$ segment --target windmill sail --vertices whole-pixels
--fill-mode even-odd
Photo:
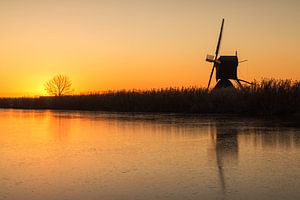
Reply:
[[[221,27],[218,41],[216,50],[215,55],[214,61],[210,76],[208,85],[207,90],[208,90],[210,85],[212,76],[214,72],[214,68],[216,67],[218,56],[220,48],[223,31],[224,23],[224,18],[222,19],[222,23]]]

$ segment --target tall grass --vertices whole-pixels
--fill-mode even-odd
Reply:
[[[285,115],[289,114],[300,113],[300,81],[284,80],[267,79],[260,81],[256,81],[252,86],[242,89],[221,89],[208,92],[203,88],[192,87],[156,89],[148,90],[133,90],[111,91],[103,93],[92,93],[77,95],[57,97],[21,98],[0,98],[0,108],[44,109],[60,109],[85,110],[106,111],[129,112],[164,112],[187,113],[209,113],[232,114],[249,114],[272,115]]]

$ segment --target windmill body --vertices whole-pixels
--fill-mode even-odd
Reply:
[[[238,58],[237,56],[220,56],[218,60],[220,64],[217,64],[216,67],[216,78],[217,80],[222,79],[238,79],[237,76]]]
[[[247,83],[252,84],[248,82],[240,79],[239,79],[237,75],[237,68],[239,64],[239,62],[237,54],[232,56],[233,55],[228,55],[224,56],[224,55],[218,57],[223,31],[224,24],[224,20],[223,18],[220,33],[217,45],[215,56],[211,55],[207,55],[206,60],[206,61],[211,62],[213,63],[213,67],[210,76],[207,89],[209,89],[214,70],[216,67],[216,79],[217,83],[215,87],[215,89],[219,88],[234,87],[230,80],[232,80],[236,81],[238,85],[242,88],[242,86],[241,81]],[[243,62],[245,61],[240,61]]]

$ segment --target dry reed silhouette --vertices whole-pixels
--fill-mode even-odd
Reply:
[[[124,112],[162,112],[185,113],[204,113],[266,115],[287,115],[300,113],[300,81],[267,79],[255,82],[252,86],[246,87],[243,90],[230,88],[216,90],[209,92],[204,88],[191,87],[144,90],[132,90],[110,91],[102,93],[90,93],[77,95],[50,97],[28,98],[0,98],[0,108],[40,109],[54,109],[77,110],[109,111]]]

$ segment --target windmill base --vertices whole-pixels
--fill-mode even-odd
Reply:
[[[230,80],[226,79],[220,79],[217,83],[215,87],[213,88],[215,89],[226,88],[230,88],[230,87],[234,88],[234,86],[231,82]]]

